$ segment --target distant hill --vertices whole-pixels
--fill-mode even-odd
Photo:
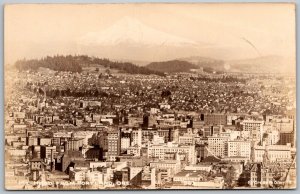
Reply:
[[[187,61],[177,60],[170,60],[172,61],[157,62],[153,62],[145,66],[147,68],[151,70],[155,70],[156,71],[168,73],[183,72],[188,72],[192,69],[196,69],[200,68],[198,66]]]
[[[295,66],[295,62],[296,61],[291,58],[274,55],[270,55],[268,56],[264,56],[255,58],[239,60],[235,60],[227,61],[226,64],[230,69],[231,71],[246,72],[251,72],[272,73],[295,73],[296,71]]]
[[[131,62],[116,61],[112,61],[108,59],[94,57],[90,57],[86,55],[78,55],[74,56],[70,55],[65,56],[59,55],[54,56],[49,56],[39,59],[31,59],[29,60],[25,59],[17,61],[14,65],[18,70],[32,70],[36,71],[40,68],[47,68],[56,71],[61,71],[82,72],[84,68],[92,67],[100,69],[111,69],[121,73],[134,74],[141,74],[148,75],[153,74],[161,76],[165,73],[188,72],[192,69],[197,69],[202,68],[204,72],[210,73],[215,72],[230,72],[265,73],[291,73],[295,74],[295,59],[273,55],[241,60],[228,60],[228,61],[209,58],[196,56],[160,62],[152,62],[145,66],[138,66]]]
[[[74,57],[69,55],[67,56],[61,56],[57,55],[52,57],[48,56],[44,58],[40,59],[33,59],[27,60],[25,59],[17,61],[14,65],[18,70],[37,70],[40,68],[47,68],[51,70],[58,71],[63,71],[80,72],[83,70],[82,69],[78,62],[76,61]]]
[[[214,71],[229,72],[239,72],[262,73],[290,73],[295,72],[295,62],[293,59],[285,57],[274,55],[270,55],[268,56],[263,56],[255,58],[244,59],[240,60],[219,60],[210,58],[195,56],[185,58],[181,58],[180,60],[187,61],[201,67],[208,72],[212,70]]]
[[[44,58],[40,59],[36,59],[26,60],[27,59],[20,60],[15,63],[15,67],[19,70],[36,70],[40,68],[46,68],[57,71],[62,71],[81,72],[83,67],[94,66],[102,66],[106,68],[116,69],[123,73],[136,74],[143,74],[148,75],[153,74],[163,76],[164,74],[158,71],[148,69],[148,68],[135,65],[135,64],[127,62],[113,62],[108,59],[104,59],[86,56],[86,55],[73,56],[69,55],[65,56],[61,56],[57,55],[52,57],[48,56]]]
[[[224,65],[225,63],[225,61],[221,60],[219,60],[211,58],[196,56],[190,56],[192,57],[188,57],[179,59],[180,60],[189,62],[201,68],[203,68],[203,71],[206,72],[210,73],[215,71],[218,72],[222,72],[226,71],[226,69]]]

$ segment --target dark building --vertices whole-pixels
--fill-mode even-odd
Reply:
[[[131,140],[131,132],[127,131],[122,131],[121,134],[121,138],[130,138]]]
[[[178,141],[179,135],[179,129],[174,128],[170,128],[169,131],[169,142],[176,141]]]
[[[172,128],[168,129],[170,128],[165,128],[163,129],[158,129],[157,132],[160,137],[164,137],[164,142],[169,142],[171,138],[170,139],[171,133]]]
[[[204,127],[203,135],[204,137],[211,136],[218,134],[221,132],[220,129],[220,127],[218,126],[206,126],[208,127]]]
[[[113,183],[117,184],[115,185],[119,185],[121,186],[120,184],[128,183],[129,185],[130,177],[130,172],[128,167],[124,168],[120,170],[115,172],[113,178]]]
[[[196,154],[198,162],[202,162],[208,155],[208,152],[206,148],[204,147],[207,145],[201,144],[196,144],[195,148],[196,152]]]
[[[200,121],[204,121],[204,114],[200,114]]]
[[[149,114],[147,115],[143,115],[143,123],[142,127],[144,128],[148,128],[149,126]]]
[[[294,133],[280,133],[280,139],[278,144],[281,145],[286,145],[287,143],[291,143],[292,147],[294,143]]]
[[[81,152],[79,151],[66,151],[62,157],[61,160],[61,169],[63,172],[67,172],[67,174],[70,166],[71,166],[72,162],[72,161],[79,160],[84,160],[84,158]]]
[[[86,153],[86,159],[94,159],[103,160],[103,149],[98,146],[94,146],[96,147],[89,149]]]
[[[205,114],[204,117],[204,121],[206,125],[226,125],[227,123],[227,116],[224,114],[218,114],[214,113],[216,114]]]
[[[143,122],[142,126],[143,128],[154,127],[158,124],[156,120],[156,117],[152,115],[148,114],[144,114],[146,115],[143,115]]]
[[[99,147],[103,149],[103,151],[107,151],[108,149],[108,135],[107,131],[100,131],[100,133],[99,131],[97,135],[98,143]]]
[[[140,172],[136,174],[137,175],[133,177],[130,181],[130,185],[134,186],[138,186],[138,187],[142,185],[142,171],[140,171]]]

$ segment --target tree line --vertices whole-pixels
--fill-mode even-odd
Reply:
[[[61,55],[57,55],[52,57],[48,56],[40,59],[34,59],[28,60],[24,59],[20,60],[15,63],[15,67],[19,70],[36,70],[40,67],[48,68],[52,70],[59,71],[82,72],[82,67],[93,65],[98,65],[102,66],[106,68],[116,69],[121,71],[125,73],[134,74],[141,74],[148,75],[152,74],[162,76],[164,76],[164,73],[149,69],[145,67],[138,66],[132,63],[128,62],[118,62],[110,61],[109,59],[93,57],[90,57],[86,55],[74,55],[76,56],[69,55],[65,56]]]
[[[25,59],[19,60],[15,63],[15,67],[19,70],[36,70],[41,67],[44,68],[48,68],[55,71],[64,71],[77,72],[81,72],[82,68],[78,62],[70,55],[66,56],[57,55],[52,57],[48,56],[40,59],[31,59],[29,60]]]

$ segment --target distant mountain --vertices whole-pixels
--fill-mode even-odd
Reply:
[[[188,72],[192,69],[196,69],[200,68],[196,65],[186,61],[178,60],[170,60],[172,61],[157,62],[153,62],[149,64],[146,66],[145,67],[151,70],[155,70],[156,71],[168,73],[183,72]]]
[[[96,56],[104,56],[111,59],[129,59],[135,61],[144,61],[165,60],[170,60],[174,59],[174,56],[188,56],[192,53],[197,53],[200,45],[205,47],[206,43],[196,41],[170,33],[159,30],[138,19],[131,17],[124,17],[106,28],[105,28],[100,31],[96,31],[85,34],[78,39],[76,44],[79,45],[78,52]]]
[[[126,44],[133,45],[137,44],[143,46],[161,46],[162,44],[166,45],[175,46],[180,46],[185,45],[194,46],[198,44],[193,41],[157,30],[149,26],[134,18],[127,16],[118,21],[111,26],[104,30],[100,32],[91,32],[85,35],[79,40],[81,44],[89,45],[93,44],[105,46],[118,45]]]

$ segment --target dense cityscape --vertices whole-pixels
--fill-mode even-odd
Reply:
[[[177,72],[160,75],[133,74],[117,71],[109,67],[86,66],[80,72],[56,71],[46,68],[5,71],[5,189],[19,190],[23,189],[27,190],[38,189],[42,190],[115,189],[269,189],[296,188],[296,84],[295,77],[277,74],[231,73],[207,73],[200,69],[188,72]]]

